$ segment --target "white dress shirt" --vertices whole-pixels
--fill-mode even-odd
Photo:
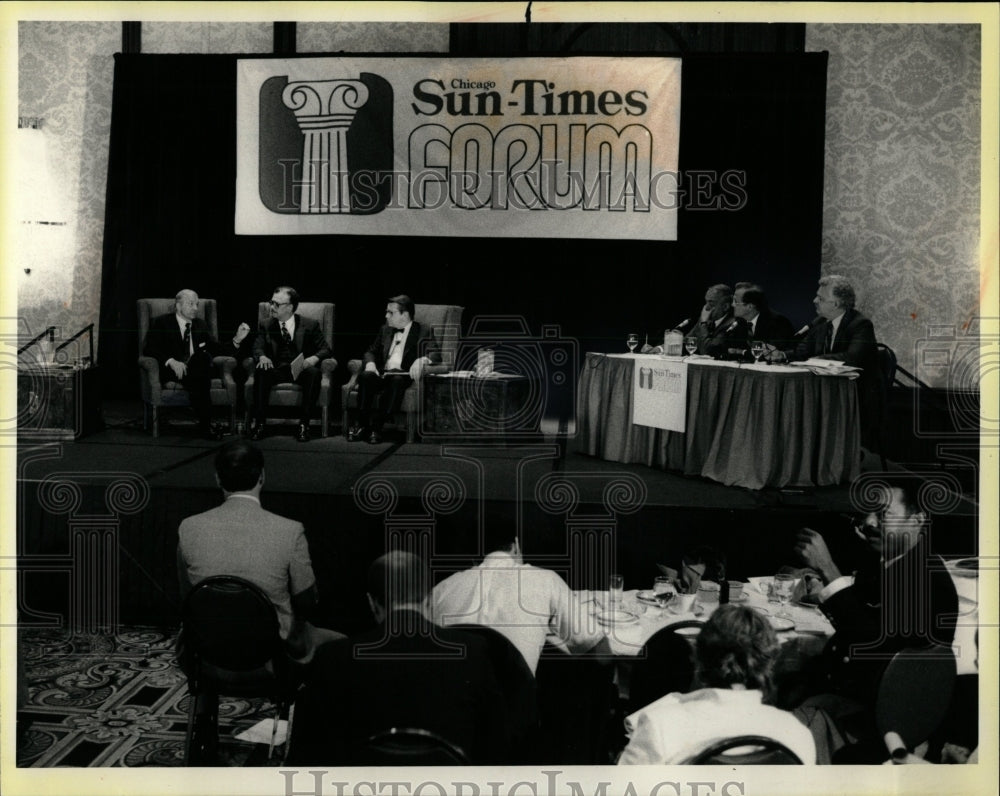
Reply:
[[[405,345],[412,323],[411,321],[401,330],[397,330],[394,337],[394,341],[391,347],[389,356],[386,362],[385,370],[398,370],[402,369],[402,365],[403,353]]]

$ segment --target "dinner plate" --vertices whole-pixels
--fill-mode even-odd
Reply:
[[[678,628],[673,631],[676,634],[680,636],[690,637],[697,636],[701,631],[701,626],[696,626],[692,627],[688,627]]]
[[[613,611],[603,611],[597,614],[596,618],[599,623],[603,625],[628,625],[637,623],[639,620],[635,614],[622,610],[615,610]]]
[[[780,632],[794,629],[795,623],[790,619],[771,615],[768,618],[774,630]]]
[[[951,563],[950,570],[954,576],[966,578],[974,578],[978,577],[978,559],[974,558],[966,558]]]

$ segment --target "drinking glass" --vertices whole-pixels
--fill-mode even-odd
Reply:
[[[689,355],[693,355],[697,349],[698,345],[698,341],[696,337],[692,336],[687,336],[684,340],[685,349],[686,349]]]
[[[676,593],[676,589],[673,584],[672,579],[666,576],[658,576],[654,579],[653,590],[653,594],[659,603],[661,608],[666,607],[667,603],[671,601]]]
[[[627,337],[627,345],[630,352],[634,352],[639,343],[639,337],[637,333],[630,333]]]
[[[623,600],[623,576],[620,574],[611,574],[609,578],[609,610],[617,610],[621,608]]]
[[[790,618],[790,614],[787,608],[789,602],[795,585],[796,577],[790,574],[780,573],[774,576],[772,587],[779,604],[779,609],[775,616],[786,618]]]
[[[750,345],[750,349],[756,363],[758,363],[765,350],[765,343],[761,340],[753,340]]]

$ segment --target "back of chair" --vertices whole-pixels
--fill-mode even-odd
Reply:
[[[882,374],[884,383],[887,389],[891,388],[894,381],[897,367],[897,358],[893,350],[888,346],[882,343],[877,343],[877,350],[880,370]]]
[[[953,650],[949,647],[937,645],[919,649],[908,649],[898,652],[887,665],[880,680],[875,706],[876,724],[881,734],[892,732],[898,735],[907,749],[911,750],[928,738],[944,719],[949,706],[956,676],[956,663]]]
[[[676,631],[690,627],[699,627],[704,623],[698,620],[685,620],[664,627],[647,640],[633,664],[629,684],[629,711],[633,712],[672,692],[685,693],[690,690],[694,675],[693,649],[691,643]]]
[[[182,610],[183,634],[185,653],[193,658],[216,667],[232,671],[249,671],[261,668],[270,661],[283,659],[283,648],[276,611],[269,599],[258,586],[242,578],[222,575],[208,578],[198,583],[186,597]]]
[[[459,339],[461,335],[461,326],[464,307],[455,305],[414,304],[414,320],[421,324],[430,326],[441,349],[442,363],[450,369],[454,369]]]
[[[368,740],[359,763],[363,765],[391,765],[408,766],[431,765],[469,765],[469,759],[463,750],[456,744],[429,730],[417,728],[394,728],[372,735]]]
[[[324,302],[300,302],[296,312],[303,317],[318,321],[325,340],[332,350],[333,345],[335,328],[335,304]],[[262,325],[270,320],[269,302],[259,302],[258,307],[258,326]]]
[[[764,736],[746,735],[732,737],[715,742],[684,763],[690,765],[802,765],[801,759],[785,745],[773,739]],[[729,754],[729,750],[734,750],[747,747],[749,751]]]
[[[143,348],[151,320],[158,316],[175,312],[175,298],[138,298],[137,303],[137,325],[140,354]],[[218,339],[218,327],[217,304],[216,299],[199,298],[197,317],[205,320],[213,339]]]

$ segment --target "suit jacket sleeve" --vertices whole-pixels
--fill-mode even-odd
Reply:
[[[373,362],[380,371],[384,369],[386,341],[387,337],[391,337],[394,331],[387,326],[383,326],[379,330],[363,356],[365,364]]]
[[[846,337],[846,349],[837,353],[825,354],[825,358],[841,361],[848,365],[865,368],[869,367],[877,345],[873,325],[868,318],[855,316],[849,322],[846,329],[839,329],[840,335]]]
[[[301,319],[303,326],[303,348],[302,352],[304,356],[315,356],[320,360],[324,360],[332,356],[332,352],[323,334],[319,323],[310,319]]]
[[[252,354],[255,360],[259,360],[263,355],[273,359],[273,350],[269,336],[269,329],[271,322],[270,320],[263,323],[259,326],[257,334],[254,340]]]

